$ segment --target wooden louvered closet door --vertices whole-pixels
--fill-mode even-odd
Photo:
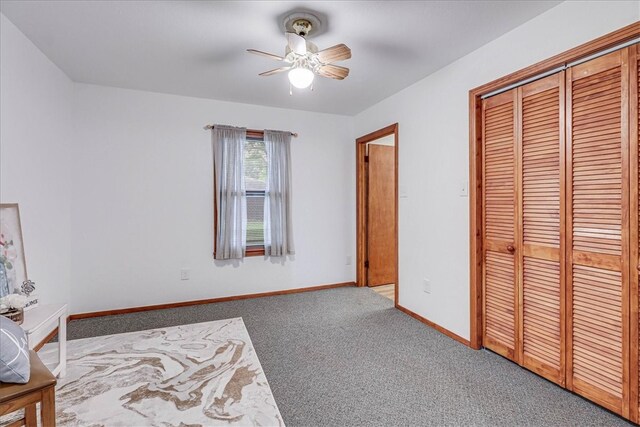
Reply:
[[[629,284],[629,170],[628,133],[624,130],[628,119],[628,106],[625,101],[628,88],[627,48],[567,69],[566,77],[567,141],[567,244],[568,248],[567,301],[567,387],[615,412],[628,416]]]
[[[640,178],[640,45],[634,45],[568,68],[564,71],[483,100],[482,116],[483,136],[483,346],[637,423],[640,419]]]
[[[520,301],[520,317],[522,321],[519,329],[521,346],[520,364],[560,385],[565,384],[564,357],[564,232],[564,201],[561,196],[564,190],[564,71],[518,88],[518,107],[521,125],[518,130],[518,139],[521,155],[520,169],[518,178],[521,190],[519,197],[521,228],[519,249]]]
[[[516,138],[516,89],[483,100],[483,175],[484,201],[483,205],[484,255],[483,283],[484,311],[483,342],[484,346],[514,361],[518,354],[517,341],[517,283],[515,249],[517,239],[516,178],[517,165]]]

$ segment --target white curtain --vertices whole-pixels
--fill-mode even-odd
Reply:
[[[264,137],[265,148],[267,156],[267,180],[265,193],[264,216],[264,228],[265,256],[278,257],[294,254],[291,209],[291,161],[290,148],[291,136],[290,132],[264,130]]]
[[[246,128],[239,128],[228,126],[215,125],[212,131],[212,142],[213,146],[217,225],[215,256],[216,260],[239,259],[244,258],[246,246],[246,194],[244,184],[244,166],[243,161],[246,136]]]

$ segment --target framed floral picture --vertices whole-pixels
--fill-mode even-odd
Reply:
[[[27,273],[22,234],[18,204],[0,204],[0,297],[19,291],[22,284],[27,278]]]

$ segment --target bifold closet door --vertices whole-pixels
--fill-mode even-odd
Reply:
[[[483,217],[484,246],[483,295],[484,312],[483,339],[484,346],[514,361],[518,355],[517,288],[516,261],[517,223],[517,196],[516,179],[518,154],[516,149],[517,99],[517,89],[483,100],[483,186],[484,190]]]
[[[623,49],[570,68],[566,71],[567,147],[567,247],[568,267],[567,284],[567,387],[613,411],[628,416],[629,378],[629,153],[628,126],[628,49]]]
[[[518,88],[518,107],[521,124],[518,137],[521,155],[519,178],[521,191],[519,203],[522,233],[518,251],[520,283],[520,316],[522,320],[520,330],[521,354],[520,363],[529,369],[560,385],[565,384],[564,357],[564,305],[565,301],[564,258],[564,202],[563,198],[564,190],[564,71]]]

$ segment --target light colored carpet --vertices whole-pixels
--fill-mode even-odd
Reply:
[[[283,425],[281,416],[242,319],[233,318],[224,320],[68,341],[68,375],[58,382],[56,393],[57,421],[59,426],[137,426],[252,425],[275,426]],[[57,345],[48,344],[39,354],[45,363],[57,357]]]

